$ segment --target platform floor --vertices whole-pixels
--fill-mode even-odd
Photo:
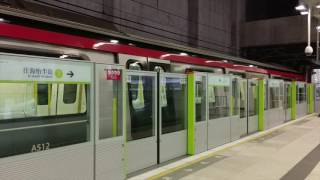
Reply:
[[[144,173],[129,179],[132,180],[150,179],[165,180],[174,180],[178,179],[185,180],[225,180],[229,179],[236,180],[271,180],[275,179],[290,180],[300,180],[304,179],[313,180],[320,180],[320,118],[313,115],[299,120],[293,121],[276,128],[260,133],[252,135],[238,141],[210,151],[194,156],[188,157],[173,163]]]

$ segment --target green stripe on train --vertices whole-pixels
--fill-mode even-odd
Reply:
[[[195,75],[193,74],[188,74],[188,138],[187,153],[190,155],[194,155],[195,153],[195,142],[194,133],[195,115],[195,85],[194,87],[195,79]]]
[[[292,106],[291,111],[291,120],[295,120],[296,118],[296,81],[294,81],[292,82],[291,91],[291,108]]]
[[[260,81],[259,79],[258,90],[258,100],[259,104],[258,115],[258,129],[259,131],[263,131],[264,129],[264,81],[262,78]]]

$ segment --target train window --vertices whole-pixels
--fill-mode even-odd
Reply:
[[[229,97],[230,89],[228,86],[214,86],[210,85],[208,88],[209,106],[209,119],[215,119],[229,116],[230,108],[229,104],[230,100],[229,101],[230,95]]]
[[[196,122],[206,121],[206,90],[205,81],[206,81],[205,77],[202,77],[201,81],[196,81],[195,93],[195,104],[196,118]]]
[[[1,144],[0,153],[0,157],[4,157],[21,154],[46,150],[53,148],[85,142],[89,140],[89,114],[85,111],[67,111],[69,109],[61,108],[61,111],[66,111],[60,114],[58,113],[59,105],[59,91],[58,84],[54,83],[50,84],[38,84],[35,82],[24,82],[20,83],[0,83],[0,140]],[[77,108],[87,109],[90,105],[85,102],[91,102],[84,98],[77,104],[71,104]],[[89,98],[89,85],[84,85],[83,97]],[[69,85],[69,89],[67,88],[66,92],[74,92]],[[67,100],[67,102],[76,102],[73,97],[71,100]],[[49,107],[48,103],[49,98],[51,102]]]
[[[231,101],[233,109],[232,110],[232,115],[239,115],[239,93],[238,95],[239,89],[239,83],[237,79],[235,78],[233,78],[232,83],[232,103]]]
[[[285,92],[284,103],[284,108],[287,109],[291,108],[291,85],[289,84],[285,84],[284,88]]]
[[[246,116],[246,112],[247,98],[246,99],[247,95],[246,96],[247,88],[247,83],[246,81],[242,81],[240,85],[240,118],[244,118]]]
[[[20,118],[25,118],[31,116],[36,116],[35,100],[34,87],[35,89],[34,83],[0,83],[0,120],[4,120]]]
[[[131,76],[131,82],[130,87],[131,93],[130,91],[132,105],[134,109],[143,109],[145,107],[144,98],[144,89],[142,77],[138,76]]]
[[[185,129],[186,124],[186,111],[187,107],[186,95],[187,89],[186,82],[185,78],[166,77],[165,80],[165,86],[166,102],[166,106],[162,106],[161,116],[162,120],[162,134],[164,134],[174,132]]]
[[[232,82],[230,77],[220,76],[209,76],[208,79],[208,100],[209,116],[209,120],[230,116],[231,112],[230,110],[230,106],[232,91],[231,86],[232,88]]]
[[[128,125],[127,130],[127,139],[128,141],[140,139],[149,137],[153,136],[155,132],[154,125],[154,116],[153,112],[154,104],[155,82],[154,77],[134,75],[129,76],[130,80],[128,83],[128,92],[129,112],[127,124]]]
[[[97,81],[98,86],[96,86],[98,92],[97,96],[99,97],[97,106],[96,107],[98,111],[99,123],[99,139],[103,139],[121,136],[123,135],[123,110],[122,106],[123,102],[122,92],[123,94],[122,81],[120,80],[105,80],[105,65],[101,64],[96,66],[96,71],[99,72],[100,76],[98,76]],[[122,73],[121,74],[120,78],[123,78],[122,70],[118,70]]]
[[[298,84],[297,89],[297,94],[296,98],[297,100],[297,104],[305,103],[306,101],[306,85],[304,84]]]
[[[269,95],[270,109],[272,109],[280,107],[280,87],[270,87],[269,89],[270,93],[269,91],[270,94]]]
[[[38,92],[37,95],[37,104],[40,105],[48,105],[48,84],[38,84],[37,87]]]
[[[64,87],[63,98],[63,102],[66,104],[74,104],[76,102],[77,96],[77,84],[65,84]]]
[[[284,94],[284,82],[280,82],[280,90],[279,97],[280,103],[279,101],[279,106],[283,107],[284,101],[284,97],[285,99]]]
[[[248,111],[248,115],[250,116],[254,116],[258,114],[258,87],[256,83],[252,82],[250,84],[249,82],[248,97],[248,105],[249,103],[248,107],[249,107]]]

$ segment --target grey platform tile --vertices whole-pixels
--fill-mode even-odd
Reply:
[[[281,130],[277,130],[269,134],[259,138],[251,141],[251,142],[256,143],[262,143],[273,138],[278,136],[286,132]]]
[[[170,173],[164,176],[157,179],[155,180],[176,180],[181,179],[187,176],[192,176],[192,174],[205,168],[214,164],[227,158],[227,156],[220,155],[216,155],[205,159],[201,161],[183,168],[179,170],[172,173]]]
[[[312,120],[311,118],[307,118],[303,120],[298,122],[294,123],[294,125],[303,125],[307,123]]]
[[[306,178],[316,166],[319,163],[320,159],[320,145],[319,145],[315,148],[308,154],[299,162],[289,171],[280,179],[282,180],[302,180]],[[319,178],[320,180],[320,177]]]

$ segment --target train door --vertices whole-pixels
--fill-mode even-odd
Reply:
[[[250,134],[258,131],[258,110],[259,106],[258,87],[258,80],[256,79],[248,79],[248,93],[247,97],[248,97],[247,107],[248,111],[247,110],[248,118],[248,134]]]
[[[95,137],[95,180],[110,179],[125,179],[124,159],[125,155],[124,150],[125,145],[124,130],[124,118],[125,112],[123,107],[124,103],[124,75],[123,70],[120,66],[116,66],[104,64],[95,64],[95,78],[96,110],[96,121],[95,128],[96,126]]]
[[[126,134],[127,145],[128,161],[128,172],[131,173],[153,165],[157,164],[157,121],[157,73],[138,70],[127,70],[127,90],[128,94],[127,101],[127,111]]]
[[[241,79],[240,82],[240,136],[246,136],[248,133],[248,80],[246,79]]]
[[[230,106],[231,113],[230,122],[230,135],[231,141],[233,141],[239,139],[241,135],[241,131],[240,126],[241,128],[240,121],[240,88],[242,80],[241,78],[236,77],[232,77],[232,90]]]
[[[208,74],[204,73],[195,72],[188,74],[188,102],[189,100],[188,107],[188,154],[192,155],[200,153],[208,150],[208,142],[207,127],[208,123],[207,98],[207,75]],[[192,104],[189,102],[194,102]]]
[[[53,96],[57,96],[57,110],[56,108],[57,115],[70,114],[82,113],[86,111],[85,86],[85,84],[77,83],[71,83],[63,84],[59,83],[57,84],[52,84],[51,87],[52,85]]]
[[[231,110],[230,106],[232,93],[232,86],[231,77],[222,75],[208,74],[208,106],[209,110],[208,131],[208,145],[209,149],[211,149],[224,144],[230,141],[230,120]]]
[[[188,101],[187,94],[187,79],[186,75],[182,74],[165,73],[161,72],[159,74],[159,96],[158,94],[159,100],[159,126],[158,130],[159,134],[159,163],[169,160],[182,156],[187,154],[187,105]]]
[[[291,82],[284,82],[284,101],[283,101],[285,116],[285,121],[290,121],[292,119],[291,116],[291,109],[292,105],[291,101],[292,89],[291,91],[292,87],[290,86],[292,86]]]
[[[268,79],[268,86],[267,90],[268,96],[268,110],[265,111],[265,128],[268,129],[276,126],[281,124],[285,121],[283,103],[282,104],[283,98],[283,80],[273,79]]]
[[[47,58],[35,56],[30,56],[7,54],[0,54],[0,61],[0,140],[1,144],[0,153],[0,163],[1,179],[87,179],[89,180],[94,178],[94,173],[93,108],[93,64],[88,62],[80,61],[63,60],[55,58]],[[82,93],[77,90],[68,91],[64,88],[69,85],[77,88],[82,86]]]
[[[307,113],[307,107],[306,96],[307,98],[306,91],[306,83],[304,82],[297,82],[296,91],[296,108],[297,118],[299,118],[305,116]]]

